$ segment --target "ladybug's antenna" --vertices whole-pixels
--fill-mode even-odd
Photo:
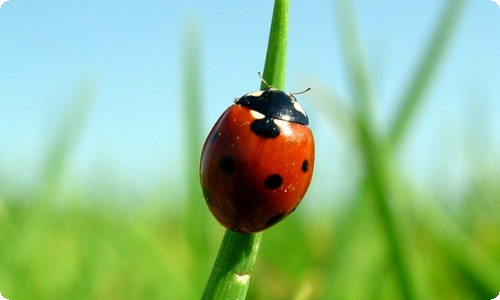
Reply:
[[[275,89],[274,87],[267,83],[265,79],[263,77],[261,72],[258,72],[258,75],[261,80],[268,88],[269,89]],[[301,94],[305,93],[311,90],[311,87],[308,87],[302,91],[293,93],[290,93],[290,95],[294,95]]]
[[[290,95],[304,94],[305,93],[311,90],[311,87],[307,87],[306,89],[300,92],[290,93]]]
[[[274,87],[267,83],[265,79],[263,77],[261,72],[258,72],[258,75],[261,80],[268,88],[269,89],[274,89]]]

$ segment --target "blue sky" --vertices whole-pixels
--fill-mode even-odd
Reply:
[[[35,180],[57,122],[82,85],[91,85],[97,91],[90,118],[75,158],[71,163],[71,170],[78,174],[96,173],[107,164],[122,171],[122,176],[138,183],[163,176],[174,182],[184,177],[182,167],[184,149],[181,113],[182,85],[182,41],[188,23],[198,23],[201,37],[205,133],[233,99],[259,87],[257,72],[263,68],[273,1],[265,0],[241,1],[80,1],[33,1],[10,0],[0,7],[0,176],[20,180]],[[418,129],[413,131],[407,147],[407,160],[420,163],[409,164],[410,171],[423,178],[428,167],[435,159],[433,150],[441,148],[442,137],[451,135],[451,144],[455,143],[453,137],[467,121],[463,111],[479,106],[480,119],[492,120],[484,126],[489,130],[487,145],[499,146],[498,135],[500,108],[497,102],[500,95],[500,7],[490,0],[472,0],[469,5],[433,88],[428,95],[428,103],[420,115]],[[412,72],[446,1],[370,1],[360,0],[355,3],[381,106],[381,119],[386,119]],[[348,95],[338,38],[333,3],[325,1],[292,1],[290,15],[287,91],[298,91],[307,86],[313,86],[310,97],[322,97],[314,92],[314,78],[319,78],[343,95]],[[320,163],[331,160],[333,148],[338,149],[335,133],[326,128],[325,123],[305,94],[302,101],[313,121],[311,125],[317,134],[319,174],[336,174],[342,171],[343,165]]]

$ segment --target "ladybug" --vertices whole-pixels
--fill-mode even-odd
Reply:
[[[261,231],[274,225],[294,211],[303,198],[311,182],[314,164],[315,150],[312,132],[307,126],[309,122],[307,115],[297,101],[293,93],[286,93],[268,85],[261,75],[261,80],[267,85],[266,89],[249,93],[238,99],[222,114],[207,137],[202,150],[200,168],[200,181],[206,204],[219,223],[228,229],[240,233],[253,233]]]

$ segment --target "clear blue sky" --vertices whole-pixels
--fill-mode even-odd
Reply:
[[[89,82],[96,88],[97,92],[90,119],[71,170],[83,174],[95,173],[107,162],[123,171],[122,176],[141,182],[166,173],[171,180],[182,178],[183,145],[181,122],[181,106],[182,42],[187,22],[196,20],[201,29],[203,57],[204,124],[206,133],[217,118],[233,99],[260,87],[256,72],[263,68],[272,7],[271,0],[233,1],[70,1],[10,0],[0,7],[0,176],[19,180],[35,180],[57,121],[82,84]],[[430,100],[419,118],[420,130],[415,131],[409,145],[418,145],[418,151],[410,151],[409,160],[426,162],[414,164],[417,174],[432,160],[433,143],[450,133],[463,121],[464,103],[482,103],[466,106],[465,110],[475,106],[487,107],[479,113],[490,113],[485,118],[494,122],[483,127],[498,128],[500,111],[500,8],[490,0],[472,0],[469,5],[439,73],[439,78],[428,96]],[[360,1],[356,2],[359,18],[384,118],[408,80],[446,1],[425,0],[421,1]],[[291,1],[287,91],[297,91],[312,85],[311,97],[321,96],[314,93],[314,76],[319,78],[346,96],[346,78],[341,60],[332,1],[318,1]],[[303,102],[313,120],[311,125],[317,134],[319,174],[336,174],[325,161],[331,162],[333,155],[331,150],[336,144],[331,132],[325,131],[325,124],[305,95]],[[488,143],[498,146],[498,130],[491,130]],[[441,127],[442,132],[434,135],[427,132]]]

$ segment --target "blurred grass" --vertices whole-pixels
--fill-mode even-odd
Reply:
[[[193,262],[189,265],[192,278],[191,291],[199,291],[190,297],[199,297],[209,274],[213,261],[205,256],[205,248],[209,243],[209,236],[204,232],[209,221],[210,215],[206,214],[207,208],[204,202],[199,183],[199,161],[203,138],[202,117],[203,98],[202,85],[200,32],[201,28],[197,19],[192,19],[186,22],[183,46],[183,68],[184,72],[183,87],[184,96],[183,103],[184,133],[186,137],[185,141],[186,165],[187,198],[179,222],[183,224],[186,239]],[[196,220],[191,222],[186,222],[182,220]]]
[[[448,194],[419,186],[400,174],[397,160],[398,145],[411,129],[419,109],[425,102],[425,91],[429,90],[466,1],[449,1],[415,73],[402,97],[391,127],[386,130],[376,127],[376,87],[372,86],[369,69],[355,21],[354,7],[350,3],[337,1],[347,71],[351,81],[353,107],[346,107],[335,93],[316,104],[334,109],[338,118],[328,109],[319,109],[333,125],[344,131],[346,140],[351,140],[354,154],[362,158],[364,175],[346,205],[311,214],[298,212],[266,232],[252,278],[247,299],[493,299],[500,291],[500,172],[497,158],[485,161],[487,154],[470,144],[469,153],[471,179],[459,199],[460,206],[452,209],[446,206]],[[191,160],[185,163],[188,169],[197,168],[187,179],[190,194],[180,200],[174,186],[162,187],[147,194],[133,194],[135,206],[122,206],[124,194],[118,187],[104,192],[91,188],[73,189],[62,185],[68,165],[81,137],[92,106],[93,88],[81,90],[55,133],[48,151],[40,180],[43,189],[26,191],[24,186],[17,187],[19,193],[0,193],[0,293],[9,299],[195,299],[200,297],[224,230],[212,220],[198,189],[197,166],[200,144],[201,92],[189,86],[201,87],[199,64],[193,57],[200,57],[195,28],[186,33],[186,96],[185,101],[187,141],[186,148]],[[315,201],[331,202],[336,196],[322,194]],[[187,203],[182,210],[172,208],[171,202]]]

